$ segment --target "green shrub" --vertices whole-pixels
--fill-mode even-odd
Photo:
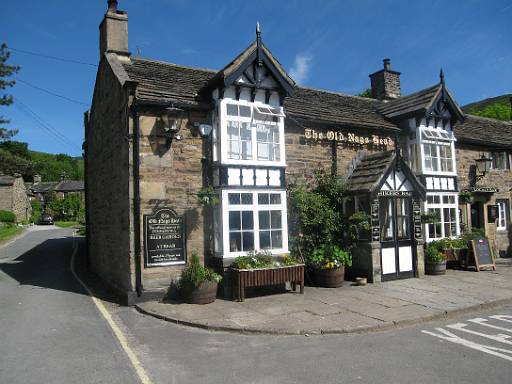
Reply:
[[[307,260],[308,267],[319,270],[320,269],[334,269],[338,268],[342,266],[352,266],[352,258],[350,253],[341,249],[335,245],[324,245],[312,251]]]
[[[267,251],[258,251],[260,252],[249,251],[246,256],[240,256],[236,257],[234,262],[230,265],[234,268],[243,269],[266,268],[275,266],[272,262],[272,254]]]
[[[441,248],[443,243],[439,241],[433,241],[429,243],[428,242],[425,253],[425,260],[429,262],[439,263],[445,260],[445,256],[442,252],[442,248]]]
[[[197,288],[201,283],[206,281],[215,282],[220,282],[222,278],[221,276],[214,272],[211,268],[205,267],[201,265],[198,257],[197,252],[193,252],[189,265],[182,271],[181,276],[180,283],[180,287],[184,287]]]
[[[14,223],[16,220],[15,214],[9,211],[0,210],[0,222],[7,223]]]
[[[485,232],[483,229],[477,228],[471,228],[471,229],[464,232],[461,237],[467,244],[470,240],[474,240],[478,238],[482,238],[485,237]]]

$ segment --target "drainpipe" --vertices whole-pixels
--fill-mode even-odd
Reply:
[[[140,170],[139,149],[140,137],[139,114],[136,104],[132,104],[133,132],[133,149],[132,151],[133,157],[132,161],[133,165],[133,198],[134,232],[135,265],[136,291],[139,298],[141,297],[143,291],[141,262],[141,238],[140,240],[141,233],[140,229],[141,221],[140,217],[141,213],[140,202]]]

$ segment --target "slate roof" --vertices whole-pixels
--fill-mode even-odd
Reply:
[[[52,190],[54,190],[58,182],[40,182],[36,184],[33,184],[29,189],[35,193],[46,193]]]
[[[390,118],[406,115],[423,109],[425,111],[430,107],[441,90],[441,84],[437,84],[433,86],[414,93],[385,103],[382,103],[378,111]]]
[[[0,175],[0,186],[11,186],[13,185],[16,178],[12,176],[6,175]]]
[[[368,155],[359,160],[359,161],[348,178],[347,190],[354,193],[365,193],[373,191],[380,183],[381,180],[384,176],[385,172],[390,166],[395,158],[395,151],[384,151]]]
[[[505,148],[510,150],[512,147],[512,122],[500,121],[501,120],[469,115],[465,115],[465,121],[462,123],[457,123],[454,127],[454,132],[455,136],[459,142],[488,146],[499,147]]]
[[[84,181],[82,180],[64,180],[59,182],[55,188],[55,191],[60,192],[73,192],[84,191]]]
[[[138,82],[137,95],[138,99],[183,103],[193,106],[199,106],[209,101],[201,95],[202,90],[218,72],[212,70],[186,67],[163,62],[134,57],[130,62],[123,62],[122,66],[130,80]],[[398,130],[397,126],[378,113],[377,109],[381,102],[377,100],[308,88],[297,87],[294,95],[285,99],[285,112],[297,118],[335,124],[342,124],[375,128],[385,128],[393,130]]]

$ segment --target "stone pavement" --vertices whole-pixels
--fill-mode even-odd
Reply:
[[[497,270],[477,272],[456,270],[448,270],[445,276],[432,276],[357,286],[347,282],[341,288],[328,288],[306,287],[303,295],[293,292],[249,298],[244,302],[238,302],[218,299],[213,303],[205,305],[195,305],[176,302],[162,302],[152,301],[138,304],[136,308],[141,312],[176,323],[212,330],[220,330],[244,333],[293,334],[316,334],[366,332],[417,323],[459,313],[506,303],[512,301],[512,259],[498,259]]]

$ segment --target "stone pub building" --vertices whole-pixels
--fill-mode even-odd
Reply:
[[[320,167],[345,179],[354,198],[346,207],[348,213],[360,209],[371,215],[371,231],[361,239],[354,253],[353,273],[368,277],[370,282],[423,276],[423,242],[459,235],[464,227],[482,227],[500,256],[510,256],[512,232],[510,222],[512,174],[510,167],[512,140],[512,123],[465,115],[449,91],[441,72],[439,83],[408,96],[401,96],[400,73],[392,69],[388,58],[381,69],[370,75],[372,99],[298,86],[263,42],[258,27],[255,40],[220,71],[194,68],[133,56],[128,52],[128,15],[117,8],[117,1],[108,1],[108,9],[100,26],[100,61],[91,109],[85,115],[86,188],[88,259],[91,269],[120,294],[127,303],[163,294],[183,269],[193,251],[205,262],[221,271],[237,256],[253,250],[267,250],[277,256],[288,252],[287,184],[307,182]],[[206,197],[217,196],[220,203],[205,209],[196,196],[207,190]],[[425,225],[418,219],[425,212],[436,212],[440,221]],[[476,160],[488,157],[489,169],[479,173]],[[473,198],[469,201],[459,201],[462,190]]]

